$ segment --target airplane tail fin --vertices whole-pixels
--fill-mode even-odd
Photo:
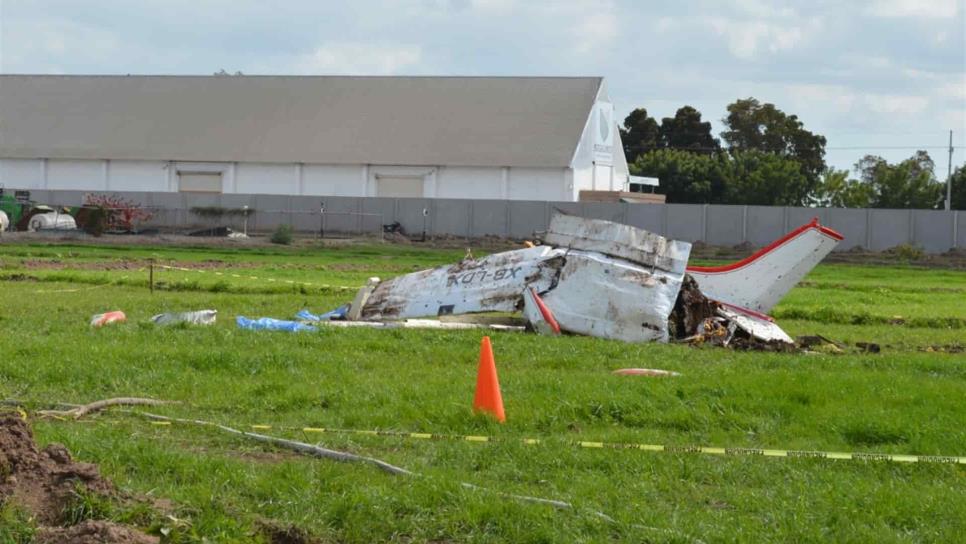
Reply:
[[[759,312],[767,313],[817,264],[844,238],[840,233],[819,224],[816,217],[811,222],[801,226],[741,261],[726,265],[713,267],[689,266],[686,271],[697,281],[702,292],[710,298],[733,305]]]

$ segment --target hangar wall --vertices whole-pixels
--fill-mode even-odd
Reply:
[[[433,198],[574,200],[577,196],[567,188],[572,171],[565,168],[345,165],[287,163],[248,163],[110,160],[24,159],[0,159],[0,186],[40,190],[121,191],[179,192],[179,172],[221,174],[221,194],[266,194],[356,196],[379,196],[379,179],[421,180],[422,195],[412,195]]]

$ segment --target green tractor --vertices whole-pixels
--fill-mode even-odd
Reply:
[[[0,186],[0,232],[7,229],[20,231],[57,230],[72,230],[77,227],[73,215],[76,211],[72,209],[56,209],[43,205],[38,205],[30,200],[30,192],[23,190],[14,190],[12,194]]]
[[[31,208],[30,197],[29,191],[16,190],[12,194],[0,186],[0,231],[6,230],[12,225],[16,225]]]

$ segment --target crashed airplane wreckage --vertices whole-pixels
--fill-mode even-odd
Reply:
[[[419,327],[462,328],[488,323],[476,318],[453,321],[453,316],[491,312],[522,312],[524,327],[542,334],[570,333],[635,342],[688,340],[740,347],[749,345],[792,346],[792,339],[765,314],[799,281],[842,240],[842,236],[813,220],[740,262],[720,267],[687,267],[691,243],[673,241],[641,229],[607,221],[557,214],[552,217],[543,245],[493,254],[481,259],[468,258],[456,264],[407,274],[383,282],[374,277],[358,292],[342,320],[327,322],[334,326]],[[489,327],[515,329],[523,328],[496,324]]]

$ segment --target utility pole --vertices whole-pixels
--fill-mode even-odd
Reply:
[[[949,138],[949,147],[948,151],[949,155],[947,177],[947,183],[945,205],[945,210],[951,210],[951,200],[952,180],[951,176],[952,170],[952,160],[954,148],[953,147],[953,131],[950,129]]]

